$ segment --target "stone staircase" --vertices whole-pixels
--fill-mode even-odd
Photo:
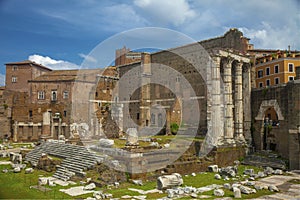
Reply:
[[[97,163],[101,162],[102,159],[90,152],[83,146],[80,146],[55,142],[44,142],[26,155],[25,160],[29,162],[34,166],[36,166],[40,157],[44,153],[53,156],[58,157],[64,159],[58,167],[57,165],[57,169],[53,176],[54,177],[66,181],[70,179],[73,175],[81,176],[85,176],[85,171],[93,168]]]

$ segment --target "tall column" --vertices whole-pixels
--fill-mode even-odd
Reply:
[[[224,134],[224,138],[233,138],[234,133],[233,124],[233,110],[232,91],[232,65],[233,59],[229,57],[228,56],[225,60],[224,58],[223,66],[224,72],[223,76],[224,86],[225,110],[225,115]]]
[[[221,135],[223,138],[224,125],[221,114],[221,97],[220,78],[221,80],[220,73],[220,64],[221,58],[219,57],[215,57],[213,58],[214,64],[212,64],[211,73],[211,99],[212,97],[211,106],[211,115],[212,131],[212,135],[216,141],[217,140],[218,140]]]
[[[242,73],[242,69],[243,63],[238,61],[235,67],[235,97],[234,95],[235,101],[235,124],[235,137],[243,139],[243,97]]]
[[[244,118],[244,133],[243,133],[248,145],[250,146],[252,144],[251,127],[251,67],[250,63],[246,63],[243,67],[243,98]]]

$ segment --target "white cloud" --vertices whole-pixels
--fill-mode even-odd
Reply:
[[[5,84],[5,75],[4,74],[0,74],[0,86],[4,86]]]
[[[192,9],[191,9],[189,4],[188,1],[184,0],[166,0],[162,1],[160,0],[134,0],[134,4],[141,9],[143,13],[141,13],[145,18],[149,20],[158,24],[164,25],[168,25],[169,24],[177,26],[182,24],[195,17],[196,16],[196,12]]]
[[[45,66],[55,70],[70,69],[79,69],[79,66],[73,63],[66,61],[60,60],[56,60],[51,58],[47,56],[43,56],[35,54],[29,56],[28,59],[37,63]]]
[[[82,53],[79,53],[78,55],[83,58],[87,61],[93,63],[97,63],[97,61],[94,57],[90,55],[86,55]]]
[[[254,28],[250,29],[245,27],[238,28],[244,33],[244,35],[250,38],[251,42],[255,44],[255,48],[281,49],[287,49],[289,44],[290,45],[292,50],[296,49],[300,47],[299,36],[296,31],[295,31],[298,27],[292,24],[287,24],[281,27],[274,27],[270,24],[266,22],[262,22],[261,26],[259,28],[255,29]]]

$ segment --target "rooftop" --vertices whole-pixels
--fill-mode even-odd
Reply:
[[[29,60],[26,60],[17,62],[6,63],[6,65],[20,65],[31,64],[37,66],[37,67],[45,69],[49,71],[51,71],[53,70],[49,68],[40,64],[34,62]]]

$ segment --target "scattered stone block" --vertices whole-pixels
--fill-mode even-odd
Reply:
[[[99,141],[99,146],[104,147],[111,148],[114,144],[114,140],[101,138]]]
[[[235,160],[234,163],[236,165],[240,165],[240,161],[239,160]]]
[[[127,137],[126,146],[135,146],[139,145],[138,140],[138,133],[136,128],[128,128],[126,132],[127,133]]]
[[[270,175],[274,173],[274,172],[273,168],[269,167],[266,167],[266,169],[264,171],[265,174]]]
[[[196,173],[192,173],[191,176],[195,177],[196,175]]]
[[[213,172],[217,173],[219,169],[218,170],[218,165],[210,165],[209,167],[208,165],[208,170],[209,172]]]
[[[219,174],[215,174],[214,178],[218,180],[221,180],[221,175]]]
[[[269,191],[274,192],[279,192],[279,189],[274,185],[269,185],[268,187]]]
[[[215,189],[214,191],[214,195],[217,196],[224,196],[225,193],[224,192],[222,189]]]
[[[193,198],[197,198],[199,196],[195,193],[192,193],[190,196]]]
[[[254,173],[254,169],[245,169],[244,172],[245,175],[253,175]]]
[[[240,188],[239,188],[243,194],[249,194],[256,193],[256,190],[246,186],[240,186]]]
[[[44,177],[39,177],[38,181],[38,185],[42,186],[43,185],[47,185],[48,181],[48,178]]]
[[[143,185],[143,181],[141,180],[132,180],[132,181],[135,185],[139,185],[142,186]]]
[[[274,172],[275,175],[282,175],[283,173],[284,172],[280,169],[276,169]]]
[[[255,184],[255,182],[253,181],[247,181],[245,184],[245,185],[250,186],[254,186]]]
[[[26,169],[25,170],[25,174],[33,173],[34,169],[33,171],[33,168],[28,168]]]
[[[266,175],[264,172],[259,171],[257,175],[258,175],[258,178],[262,178],[267,176]]]
[[[87,185],[84,187],[84,190],[92,190],[96,188],[96,187],[95,183],[91,183]]]
[[[241,190],[239,188],[235,187],[233,188],[234,198],[242,198],[241,194]]]
[[[226,183],[223,185],[225,189],[231,190],[231,186],[230,183]]]
[[[13,170],[14,173],[18,173],[22,171],[21,170],[20,167],[15,167]]]
[[[176,186],[179,186],[183,184],[183,180],[181,175],[177,173],[173,173],[172,175],[165,175],[158,177],[157,182],[157,188],[160,190]]]
[[[4,173],[8,173],[8,169],[3,169],[2,172]]]

